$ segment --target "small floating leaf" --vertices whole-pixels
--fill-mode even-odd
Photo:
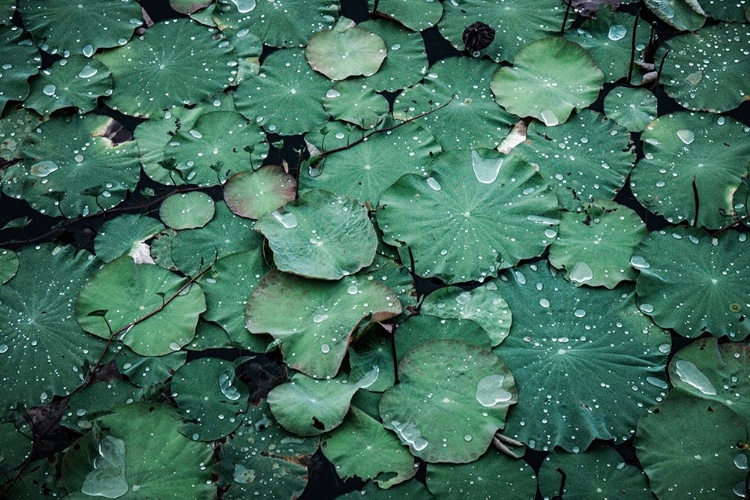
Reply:
[[[215,207],[213,199],[205,193],[199,192],[192,192],[173,195],[164,200],[159,211],[159,216],[167,226],[177,230],[199,228],[204,226],[214,217],[215,211]]]
[[[262,216],[279,208],[295,199],[297,192],[297,184],[295,179],[278,166],[272,165],[267,165],[253,172],[241,172],[232,176],[224,186],[224,198],[227,205],[232,212],[239,216],[254,219],[258,219]]]

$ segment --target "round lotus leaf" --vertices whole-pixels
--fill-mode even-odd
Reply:
[[[44,120],[40,118],[34,113],[19,108],[8,112],[0,120],[0,158],[7,161],[22,158],[21,148],[27,136]],[[1,186],[5,192],[4,174],[7,174],[9,168],[0,174],[0,178]]]
[[[613,120],[618,124],[631,132],[641,132],[645,130],[647,125],[657,117],[657,97],[650,91],[646,89],[625,87],[616,87],[609,92],[605,98],[604,103],[604,111],[607,117]]]
[[[336,83],[326,94],[323,100],[323,105],[326,110],[335,119],[354,124],[365,129],[372,129],[385,118],[389,111],[389,103],[385,97],[376,93],[363,79],[355,79]]]
[[[29,94],[30,88],[27,81],[31,76],[37,74],[41,65],[41,58],[36,48],[30,39],[24,35],[24,31],[16,26],[0,26],[0,59],[3,63],[0,73],[0,115],[8,101],[23,101]]]
[[[354,273],[373,262],[377,245],[377,237],[366,209],[355,200],[326,191],[314,189],[302,193],[296,202],[287,204],[282,211],[274,211],[261,217],[255,225],[255,230],[263,234],[274,254],[274,262],[279,270],[311,278],[336,280]]]
[[[174,19],[155,24],[140,37],[119,48],[97,55],[96,59],[105,64],[110,70],[117,89],[107,101],[109,107],[130,115],[147,117],[173,105],[193,104],[222,90],[234,80],[233,68],[236,64],[236,57],[229,42],[213,35],[211,31],[195,22],[185,19]]]
[[[219,477],[220,488],[228,487],[222,498],[229,500],[243,500],[249,497],[273,500],[294,500],[301,495],[307,484],[309,476],[307,465],[318,447],[319,438],[305,438],[289,433],[274,420],[267,403],[263,401],[257,406],[250,405],[248,412],[244,415],[242,424],[219,450],[221,460],[216,465],[214,471]]]
[[[42,115],[46,116],[59,109],[74,107],[81,113],[92,111],[97,105],[97,101],[99,97],[111,95],[113,88],[113,82],[108,68],[98,61],[79,55],[75,55],[65,59],[61,59],[48,68],[43,70],[39,76],[33,80],[30,95],[24,103],[25,107],[33,109]]]
[[[155,357],[147,356],[140,356],[127,347],[123,347],[118,353],[115,359],[119,373],[127,377],[130,382],[140,387],[149,388],[157,386],[162,386],[166,381],[172,377],[173,373],[185,364],[187,355],[186,351],[178,351],[162,356]]]
[[[328,115],[322,105],[322,99],[330,87],[330,80],[312,70],[305,59],[304,51],[300,49],[277,50],[264,59],[258,75],[251,75],[238,86],[236,93],[236,102],[237,110],[250,120],[259,124],[268,132],[284,135],[302,134],[328,119]],[[293,110],[293,112],[279,113],[280,109]]]
[[[427,464],[426,484],[436,500],[442,499],[447,500],[458,498],[480,498],[488,500],[497,499],[530,499],[535,497],[537,480],[532,467],[522,460],[511,458],[494,450],[490,450],[476,461],[469,464]]]
[[[108,0],[87,0],[86,4],[71,2],[49,2],[45,0],[18,0],[18,9],[23,19],[24,26],[34,37],[41,49],[52,54],[61,53],[65,58],[72,54],[82,54],[90,58],[96,50],[126,44],[136,28],[143,24],[141,7],[138,2],[131,0],[123,0],[114,4]]]
[[[242,421],[241,414],[247,410],[249,394],[247,386],[235,376],[235,369],[232,362],[210,357],[194,360],[184,365],[174,374],[171,384],[171,394],[184,421],[179,430],[181,434],[195,441],[213,441],[223,438],[238,428]]]
[[[498,66],[487,60],[454,57],[441,60],[431,66],[423,82],[404,90],[397,98],[393,106],[394,119],[403,120],[411,119],[429,112],[430,114],[419,119],[420,123],[426,124],[444,149],[451,150],[462,148],[497,148],[517,118],[496,105],[488,89]]]
[[[385,427],[394,431],[404,445],[408,445],[413,455],[427,462],[469,463],[475,460],[486,452],[495,433],[504,426],[508,407],[518,401],[513,375],[505,364],[488,350],[453,340],[433,340],[413,349],[398,363],[399,383],[384,393],[379,406],[381,417]]]
[[[648,235],[647,230],[637,213],[626,207],[613,202],[602,202],[589,204],[585,211],[578,213],[562,212],[558,238],[550,246],[549,261],[556,268],[565,270],[567,279],[577,285],[602,286],[611,289],[623,281],[635,281],[638,274],[629,264],[634,248]]]
[[[383,392],[395,384],[395,367],[393,337],[383,328],[374,327],[366,330],[348,350],[350,371],[350,378],[356,379],[364,377],[374,367],[378,367],[378,379],[365,390],[372,392]]]
[[[63,247],[46,244],[41,246],[21,248],[17,254],[20,265],[14,278],[0,287],[0,352],[0,380],[3,384],[0,417],[15,409],[17,404],[23,407],[33,407],[50,403],[53,397],[68,395],[83,383],[82,377],[88,368],[94,365],[105,348],[105,343],[85,333],[75,321],[73,304],[77,293],[101,263],[85,251],[76,252],[72,246]]]
[[[97,420],[96,427],[101,432],[88,434],[67,450],[63,459],[62,480],[70,494],[67,498],[78,500],[106,497],[127,499],[146,498],[181,498],[208,499],[215,498],[216,486],[211,479],[211,469],[213,449],[210,443],[194,442],[177,432],[182,422],[175,410],[168,405],[152,403],[135,403],[114,408],[111,413]]]
[[[246,327],[252,333],[269,333],[279,344],[286,363],[291,367],[313,377],[322,378],[335,376],[345,355],[352,334],[363,319],[368,318],[365,323],[384,321],[401,313],[401,307],[393,291],[373,280],[352,276],[333,282],[306,279],[272,270],[265,275],[253,291],[247,304],[246,315]]]
[[[208,195],[202,192],[195,191],[193,192],[175,194],[166,198],[159,208],[159,216],[166,226],[170,227],[177,230],[200,228],[206,225],[215,216],[215,205],[213,199]]]
[[[513,67],[501,67],[492,78],[491,88],[497,102],[507,111],[521,117],[531,116],[541,121],[548,126],[555,126],[566,122],[574,109],[581,109],[595,102],[604,83],[604,75],[590,54],[578,44],[559,38],[547,38],[527,44],[515,57]]]
[[[281,167],[273,165],[267,165],[253,172],[241,172],[233,175],[225,184],[223,193],[226,204],[233,213],[242,217],[253,219],[258,219],[262,216],[273,211],[294,200],[297,193],[297,184],[295,178],[289,174]]]
[[[318,162],[310,165],[308,169],[302,168],[300,174],[300,189],[314,188],[325,189],[376,205],[385,189],[395,182],[404,174],[413,173],[425,176],[429,170],[433,155],[439,154],[441,150],[434,137],[428,129],[417,123],[408,123],[387,133],[374,133],[366,140],[327,155]],[[346,140],[343,132],[327,125],[305,138],[318,149],[331,148],[332,140]],[[390,127],[394,123],[387,119],[385,125]]]
[[[313,35],[309,40],[305,50],[305,56],[311,68],[333,80],[343,80],[352,76],[369,76],[377,72],[387,55],[385,43],[381,37],[365,29],[355,25],[353,21],[345,17],[339,17],[333,29],[321,31]]]
[[[595,17],[585,20],[578,29],[565,31],[565,38],[578,44],[588,51],[604,74],[606,82],[614,82],[629,75],[634,25],[635,19],[633,15],[623,12],[615,12],[611,9],[600,9]],[[643,47],[649,42],[650,24],[639,17],[636,29],[636,47]],[[631,76],[633,84],[641,81],[645,71],[637,64],[633,64]]]
[[[205,298],[200,286],[158,266],[147,264],[136,264],[130,256],[123,256],[103,266],[83,288],[76,302],[76,318],[83,329],[96,336],[107,339],[113,337],[131,348],[136,353],[146,356],[159,356],[179,350],[193,339],[199,314],[205,311]]]
[[[343,479],[357,477],[363,480],[372,480],[382,488],[387,488],[412,478],[417,472],[413,457],[392,433],[386,430],[380,422],[355,407],[351,407],[343,423],[322,440],[321,449],[324,455],[336,468],[337,475]]]
[[[442,3],[431,0],[420,0],[416,1],[406,0],[368,0],[368,7],[372,16],[374,13],[374,9],[377,5],[377,13],[383,15],[387,18],[395,20],[409,29],[417,32],[435,26],[440,19],[443,13],[443,8]]]
[[[516,157],[506,157],[490,150],[456,150],[437,156],[430,178],[412,174],[404,175],[381,196],[378,212],[378,225],[383,232],[385,242],[398,247],[404,262],[409,262],[412,254],[416,274],[423,277],[437,277],[448,283],[481,280],[515,264],[524,259],[540,255],[553,239],[545,234],[551,225],[558,223],[557,199],[543,179],[532,166]]]
[[[0,249],[0,285],[5,284],[15,276],[19,268],[19,259],[17,255],[14,251],[6,249]]]
[[[228,338],[235,346],[257,352],[264,352],[268,343],[265,339],[258,335],[250,335],[245,326],[244,314],[247,302],[253,290],[267,270],[262,253],[262,248],[259,246],[251,250],[232,254],[218,259],[207,273],[202,276],[199,282],[206,296],[206,310],[201,317],[217,324],[225,331]]]
[[[479,324],[466,319],[454,318],[439,318],[425,313],[409,317],[396,331],[394,338],[397,361],[401,361],[410,350],[427,342],[435,340],[455,340],[487,350],[491,348],[489,337]]]
[[[702,27],[706,20],[704,12],[698,3],[690,0],[645,0],[646,5],[657,17],[670,26],[681,31],[695,31]]]
[[[59,424],[78,433],[84,433],[92,428],[94,420],[109,412],[116,405],[128,404],[142,400],[145,390],[124,380],[115,379],[93,383],[76,391],[69,399]]]
[[[584,453],[568,453],[558,449],[546,457],[539,471],[539,487],[543,498],[549,499],[559,495],[563,497],[595,499],[605,500],[611,498],[647,499],[656,500],[649,487],[648,480],[644,472],[635,466],[626,464],[618,452],[610,446],[602,443],[593,445]],[[563,490],[561,489],[563,474],[565,478]]]
[[[637,200],[648,209],[674,223],[686,221],[694,225],[709,228],[723,228],[733,212],[732,195],[742,182],[741,178],[746,175],[750,156],[750,128],[729,117],[717,117],[713,114],[682,112],[659,117],[647,127],[642,136],[645,157],[638,162],[631,175],[631,188]]]
[[[4,449],[3,454],[3,459],[0,463],[0,478],[5,479],[7,473],[11,473],[13,469],[22,464],[27,458],[31,452],[33,444],[31,437],[32,432],[27,423],[19,427],[13,422],[0,423],[0,439],[2,439]],[[2,485],[5,487],[5,480]],[[5,493],[9,493],[6,489]]]
[[[105,262],[109,262],[123,255],[130,255],[136,263],[154,263],[153,259],[150,254],[150,245],[145,242],[152,238],[166,227],[161,222],[149,216],[137,214],[125,214],[105,222],[98,231],[94,244],[95,252],[98,258]]]
[[[464,0],[460,1],[443,2],[444,13],[438,25],[441,34],[458,50],[464,51],[463,34],[466,28],[475,22],[480,21],[494,28],[496,33],[492,43],[486,48],[474,53],[475,56],[486,55],[496,62],[512,60],[523,46],[541,38],[558,34],[563,24],[565,5],[555,0],[541,0],[530,3],[524,0]]]
[[[469,291],[464,290],[458,287],[447,287],[439,289],[433,292],[424,299],[420,308],[421,313],[442,318],[457,318],[471,320],[482,327],[491,341],[493,347],[501,343],[508,336],[512,321],[512,314],[506,301],[499,295],[496,283],[492,282]]]
[[[617,443],[627,440],[635,430],[637,420],[666,393],[664,370],[671,344],[669,336],[637,310],[633,287],[622,285],[614,290],[576,287],[546,265],[529,264],[508,272],[495,283],[515,314],[509,337],[493,351],[506,362],[515,375],[521,404],[510,413],[505,433],[535,449],[551,450],[558,446],[572,452],[584,451],[595,439],[613,440]]]
[[[750,37],[750,24],[717,24],[692,33],[678,35],[665,42],[663,50],[657,53],[657,58],[664,55],[664,50],[669,50],[659,80],[667,94],[672,97],[682,106],[692,110],[706,110],[716,112],[732,110],[745,101],[750,92],[750,65],[747,61],[747,41]]]
[[[361,490],[356,490],[337,497],[338,500],[355,500],[364,497],[371,500],[401,500],[405,499],[412,500],[431,500],[435,499],[422,482],[413,479],[386,489],[381,488],[373,482],[367,482]]]
[[[750,254],[748,250],[747,234],[731,230],[719,234],[715,237],[699,229],[678,227],[671,230],[651,233],[635,250],[630,264],[640,271],[637,282],[639,308],[663,328],[672,328],[682,336],[693,338],[708,332],[717,338],[727,336],[732,340],[744,340],[750,333],[750,325],[745,320],[750,308],[750,285],[746,278],[750,268]]]
[[[139,179],[140,172],[135,141],[114,143],[112,137],[122,126],[107,116],[91,115],[69,116],[52,119],[42,124],[29,135],[22,150],[24,158],[24,173],[23,196],[36,211],[53,216],[62,216],[70,218],[85,216],[110,209],[125,200],[129,191],[133,191]]]
[[[635,162],[636,157],[631,142],[630,136],[625,129],[595,111],[583,110],[564,124],[554,128],[544,126],[536,121],[528,126],[526,141],[514,150],[530,163],[539,166],[539,171],[548,180],[562,207],[570,211],[579,211],[596,198],[613,199],[625,183],[627,177]]]
[[[659,499],[666,500],[693,498],[734,498],[744,496],[748,464],[747,452],[738,451],[738,443],[747,443],[746,422],[722,404],[695,398],[679,390],[675,390],[653,410],[639,421],[635,444],[638,458],[649,478],[651,489]]]
[[[420,33],[413,32],[395,23],[382,19],[374,19],[357,25],[380,36],[384,41],[388,50],[388,55],[377,72],[366,79],[368,85],[379,91],[395,92],[418,82],[425,75],[429,64],[424,41]],[[407,4],[404,0],[396,0],[398,1]],[[433,5],[440,6],[436,1]],[[415,2],[408,2],[412,6]]]
[[[301,3],[289,0],[217,0],[217,7],[214,11],[214,19],[220,30],[234,32],[246,29],[261,39],[264,44],[274,47],[304,47],[313,34],[320,31],[332,29],[339,12],[339,2],[328,0],[307,0]]]

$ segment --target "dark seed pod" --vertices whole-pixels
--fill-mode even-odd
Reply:
[[[472,24],[465,29],[462,35],[462,37],[466,50],[473,52],[481,50],[489,46],[494,39],[496,31],[491,26],[479,21]]]

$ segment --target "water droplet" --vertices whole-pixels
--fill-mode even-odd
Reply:
[[[321,347],[321,352],[325,354],[330,352],[330,346],[327,344],[322,344]]]
[[[706,395],[717,395],[717,391],[708,378],[700,371],[696,365],[689,361],[683,360],[679,360],[675,363],[677,376],[685,383],[697,389],[702,393]]]
[[[546,237],[551,239],[556,237],[557,236],[557,232],[555,230],[547,228],[544,232],[545,237]]]
[[[613,41],[618,41],[625,37],[627,33],[627,28],[622,25],[612,25],[609,29],[608,38]]]
[[[54,162],[47,160],[43,160],[31,166],[29,170],[30,175],[38,177],[45,177],[59,168]]]
[[[313,316],[313,322],[318,323],[320,323],[325,320],[328,319],[328,315],[322,314],[324,315],[318,314],[317,314]]]
[[[335,138],[341,140],[345,138],[345,134],[342,132],[338,132],[335,134]]]
[[[394,420],[390,422],[402,443],[411,447],[416,451],[421,451],[429,445],[428,441],[422,437],[420,432],[414,423],[410,422],[401,423],[398,421]]]
[[[43,93],[48,96],[52,96],[55,94],[56,90],[56,86],[52,84],[47,84],[43,89]]]
[[[358,289],[357,285],[350,285],[347,290],[347,293],[351,295],[353,295],[357,294],[359,290]]]
[[[525,218],[532,222],[544,224],[555,225],[560,225],[560,220],[558,219],[550,218],[542,216],[534,215],[530,215]]]
[[[429,187],[436,191],[440,191],[441,190],[441,186],[437,180],[431,177],[427,177],[427,183]]]
[[[464,436],[464,440],[467,442],[473,441],[471,440],[473,439],[471,435],[468,434]]]
[[[584,283],[593,279],[593,272],[589,265],[583,262],[579,261],[575,265],[569,275],[570,280],[575,283],[580,284]]]
[[[545,308],[549,308],[550,306],[550,301],[546,299],[542,298],[544,299],[540,299],[539,303],[541,307]]]
[[[541,112],[541,117],[546,126],[555,126],[559,124],[559,121],[555,114],[552,110],[545,110]]]
[[[7,352],[9,348],[8,345],[4,344],[3,344],[1,345],[0,346],[0,354]]]
[[[515,271],[514,273],[515,277],[519,284],[524,285],[528,282],[524,274],[520,271]]]
[[[241,395],[237,388],[233,386],[233,374],[225,373],[221,373],[218,380],[220,389],[222,393],[226,398],[230,400],[235,401],[239,399]]]
[[[253,11],[256,6],[256,0],[232,0],[232,4],[233,2],[237,8],[238,12],[243,14]]]
[[[329,89],[324,97],[332,99],[335,98],[340,97],[341,93],[334,89]]]
[[[78,163],[82,163],[84,160],[84,156],[79,154],[74,156],[74,160]]]
[[[87,57],[91,57],[93,55],[94,51],[93,46],[89,44],[85,45],[82,50],[83,55]]]
[[[586,314],[585,310],[581,309],[577,309],[573,312],[576,317],[581,318],[585,317]]]
[[[97,74],[98,70],[88,65],[85,65],[81,70],[78,75],[78,77],[83,78],[90,78]]]
[[[651,385],[664,390],[668,389],[668,383],[665,381],[655,377],[647,377],[646,379],[647,383],[651,384]]]
[[[283,213],[277,211],[273,211],[272,215],[275,219],[281,223],[283,227],[289,229],[297,227],[298,222],[294,214],[289,212]]]
[[[469,302],[471,296],[470,292],[464,292],[455,297],[456,302],[461,305],[464,305]]]
[[[646,269],[650,267],[650,264],[646,261],[644,257],[637,255],[633,255],[630,260],[630,262],[631,266],[637,269]]]
[[[748,468],[748,460],[746,455],[741,453],[740,453],[735,456],[734,461],[734,465],[739,469],[743,470],[747,470]]]
[[[645,313],[651,313],[655,310],[654,309],[653,305],[646,303],[644,303],[639,305],[640,310],[644,312]]]
[[[503,158],[490,158],[488,159],[482,158],[475,150],[471,150],[472,166],[476,179],[483,184],[491,184],[497,179],[504,160]]]
[[[507,402],[511,400],[513,396],[510,392],[503,388],[502,384],[505,379],[504,375],[494,374],[485,377],[479,381],[476,391],[476,399],[482,406],[489,407],[493,407],[500,403]]]
[[[669,344],[661,344],[658,349],[662,354],[668,354],[671,350],[671,345]]]
[[[195,138],[198,139],[202,138],[202,135],[200,131],[193,129],[192,128],[189,132],[190,135]]]
[[[677,135],[683,143],[687,145],[691,144],[694,140],[694,133],[690,130],[682,129],[684,130],[678,130],[676,133]]]
[[[182,347],[178,344],[174,342],[172,342],[171,344],[170,342],[169,348],[173,351],[179,351],[181,348]]]

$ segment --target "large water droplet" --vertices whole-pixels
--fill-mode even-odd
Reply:
[[[650,264],[646,261],[644,257],[637,255],[633,255],[630,260],[630,262],[631,266],[637,269],[646,269],[650,267]]]
[[[421,451],[429,445],[428,441],[422,437],[420,432],[414,423],[410,422],[401,423],[398,421],[394,420],[390,422],[402,443],[411,447],[416,451]]]
[[[91,57],[94,53],[94,49],[92,45],[88,44],[87,45],[83,47],[82,51],[83,55],[87,57]]]
[[[90,496],[98,496],[108,498],[117,498],[127,493],[129,489],[126,479],[125,468],[126,447],[124,440],[111,436],[104,436],[98,446],[98,455],[93,462],[94,469],[87,474],[81,488],[81,492]]]
[[[532,222],[543,224],[556,225],[561,224],[559,219],[550,218],[542,216],[534,215],[530,215],[525,218]]]
[[[325,354],[330,352],[330,347],[329,345],[324,343],[324,344],[321,345],[321,352]]]
[[[655,377],[647,377],[646,380],[649,384],[656,387],[664,390],[668,389],[668,383],[665,381]]]
[[[559,121],[555,114],[552,110],[543,110],[541,114],[542,119],[546,126],[555,126],[559,124]]]
[[[271,213],[273,217],[282,224],[282,226],[289,229],[297,227],[298,222],[294,214],[289,212],[283,213],[275,211]]]
[[[460,305],[464,305],[469,302],[471,296],[470,292],[464,292],[455,297],[456,302]]]
[[[232,0],[240,14],[241,13],[247,13],[253,11],[256,6],[256,0]]]
[[[627,33],[627,28],[622,25],[613,25],[609,27],[608,38],[613,41],[618,41],[625,37]]]
[[[571,271],[569,277],[571,281],[577,284],[581,284],[591,280],[593,277],[593,272],[589,265],[583,262],[579,261],[575,265]]]
[[[52,84],[48,84],[42,90],[44,94],[48,96],[52,96],[55,94],[56,90],[56,86]]]
[[[313,316],[313,322],[316,323],[320,323],[327,319],[328,317],[328,315],[322,314],[324,315],[318,314],[317,314]]]
[[[487,376],[480,380],[477,386],[476,393],[476,399],[482,406],[489,407],[493,407],[499,403],[507,402],[511,400],[513,396],[510,392],[503,388],[502,384],[505,378],[504,375],[496,374]]]
[[[226,373],[221,373],[218,380],[220,389],[223,395],[228,399],[234,401],[239,399],[241,395],[239,391],[233,385],[233,375]]]
[[[198,139],[202,138],[202,134],[200,131],[193,129],[192,128],[189,132],[190,135],[195,138]]]
[[[676,363],[676,372],[679,378],[685,383],[697,389],[705,395],[717,395],[717,391],[708,378],[700,371],[696,365],[689,361],[683,360],[678,360]]]
[[[329,89],[324,97],[332,99],[335,98],[340,97],[341,93],[334,89]]]
[[[676,133],[677,135],[683,143],[687,145],[691,144],[694,140],[694,133],[690,130],[682,129],[684,130],[678,130]]]
[[[482,158],[475,150],[471,150],[472,166],[476,179],[483,184],[491,184],[497,179],[500,170],[503,164],[503,158],[492,158],[488,159]]]
[[[735,456],[734,461],[733,461],[735,466],[739,469],[743,470],[747,470],[748,468],[748,460],[747,455],[743,454],[744,453],[740,453]]]
[[[97,74],[98,70],[88,65],[85,65],[81,70],[78,75],[78,77],[83,78],[90,78]]]
[[[430,188],[436,191],[440,191],[441,190],[441,186],[437,180],[431,177],[428,177],[426,181]]]
[[[54,162],[47,160],[42,161],[38,162],[31,166],[29,171],[30,175],[38,177],[45,177],[59,168]]]

